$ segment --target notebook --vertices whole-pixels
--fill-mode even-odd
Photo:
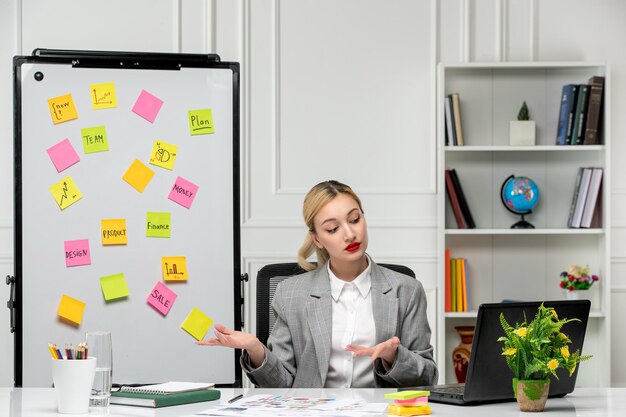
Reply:
[[[215,387],[213,383],[180,382],[174,381],[169,381],[169,382],[157,384],[138,386],[122,386],[119,391],[120,392],[142,393],[147,394],[157,394],[164,395],[176,393],[192,391],[204,389],[205,390]]]
[[[484,303],[479,307],[475,331],[465,384],[439,385],[424,387],[401,388],[430,390],[429,401],[434,402],[461,405],[473,405],[482,403],[511,401],[515,400],[512,387],[513,374],[502,355],[502,343],[497,341],[500,336],[504,335],[500,322],[500,312],[504,313],[507,323],[524,322],[524,311],[528,321],[533,319],[541,302]],[[571,322],[564,325],[562,331],[571,338],[570,351],[582,350],[591,303],[587,300],[564,300],[562,301],[545,301],[544,305],[555,309],[560,318],[579,318],[581,322]],[[549,397],[557,397],[566,395],[574,390],[578,370],[578,366],[571,378],[565,369],[556,369],[559,379],[551,378]]]
[[[221,394],[219,390],[211,389],[196,389],[198,390],[184,391],[164,394],[133,392],[125,392],[117,391],[111,393],[110,404],[137,406],[157,408],[185,404],[208,401],[216,400],[220,398]]]

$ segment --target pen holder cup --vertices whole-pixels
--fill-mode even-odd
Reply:
[[[95,374],[96,360],[93,356],[83,360],[61,360],[51,359],[52,377],[58,402],[58,412],[65,414],[84,414],[89,412],[89,408],[90,396]]]

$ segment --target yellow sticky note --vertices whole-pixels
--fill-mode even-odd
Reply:
[[[197,340],[202,340],[211,326],[214,321],[203,313],[203,312],[196,308],[193,308],[180,327],[184,330]]]
[[[86,303],[68,296],[64,294],[61,299],[57,313],[59,317],[60,317],[76,324],[81,324]]]
[[[155,140],[152,151],[150,156],[149,163],[166,169],[173,170],[175,160],[178,147],[175,145],[164,142],[159,140]]]
[[[162,257],[162,263],[163,279],[166,281],[188,281],[188,274],[185,256],[169,256],[167,257]]]
[[[74,182],[71,176],[69,176],[55,184],[49,187],[49,189],[60,209],[63,210],[68,207],[82,198],[82,195],[76,184]]]
[[[90,92],[93,110],[101,109],[112,108],[117,107],[117,101],[115,87],[114,83],[108,82],[109,83],[90,84]]]
[[[212,109],[199,109],[197,110],[188,110],[188,117],[190,134],[193,135],[211,134],[215,133],[212,115]]]
[[[113,275],[101,277],[100,280],[101,287],[105,300],[108,301],[114,300],[130,296],[129,295],[129,290],[123,273]]]
[[[147,212],[146,217],[146,237],[150,237],[169,238],[171,231],[171,214],[168,212]]]
[[[431,409],[429,405],[417,406],[408,406],[408,407],[397,405],[393,405],[389,404],[387,410],[387,414],[395,416],[406,416],[431,415]]]
[[[48,102],[49,108],[53,123],[56,124],[79,118],[71,93],[65,95],[49,99]]]
[[[102,241],[102,245],[123,245],[128,243],[126,229],[126,219],[101,219]]]
[[[129,184],[138,191],[143,192],[145,188],[148,184],[154,175],[154,171],[153,171],[139,160],[135,159],[125,173],[122,178]]]
[[[390,393],[384,394],[384,397],[389,399],[404,400],[417,398],[431,395],[429,390],[407,390],[405,391],[401,391]]]

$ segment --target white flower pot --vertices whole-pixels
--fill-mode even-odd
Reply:
[[[531,146],[535,145],[535,121],[531,120],[525,121],[512,120],[514,121],[510,121],[510,146]]]

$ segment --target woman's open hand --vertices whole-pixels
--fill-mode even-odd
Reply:
[[[199,345],[212,346],[220,346],[238,349],[242,349],[247,351],[253,366],[257,367],[261,365],[265,357],[265,352],[264,347],[257,337],[249,333],[234,330],[226,327],[220,324],[215,324],[215,337],[195,342]]]
[[[391,338],[372,347],[361,346],[359,345],[350,344],[345,347],[345,351],[349,351],[353,353],[354,356],[370,356],[373,361],[379,358],[383,360],[388,367],[391,367],[395,361],[397,354],[397,349],[400,343],[400,339],[396,336]]]

